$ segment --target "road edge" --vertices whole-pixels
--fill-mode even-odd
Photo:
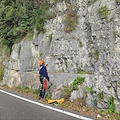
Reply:
[[[36,105],[49,109],[57,112],[62,113],[69,116],[73,116],[72,117],[84,120],[94,120],[94,119],[82,116],[83,115],[80,115],[70,112],[63,110],[61,110],[61,109],[50,106],[40,103],[36,101],[31,100],[27,98],[19,96],[20,95],[16,95],[7,91],[3,90],[0,88],[0,92],[2,92],[3,93],[11,96],[22,100]]]

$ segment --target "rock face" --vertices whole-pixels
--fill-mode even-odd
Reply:
[[[55,86],[52,90],[52,95],[55,99],[59,97],[63,94],[55,89],[61,88],[63,83],[65,83],[67,79],[70,84],[77,76],[77,72],[80,67],[82,71],[88,71],[92,73],[92,75],[85,75],[85,82],[80,86],[78,91],[73,91],[70,98],[71,100],[80,97],[86,97],[86,102],[88,106],[105,109],[109,108],[107,103],[110,97],[113,97],[114,99],[116,110],[119,111],[120,109],[120,101],[119,103],[120,95],[120,49],[120,7],[115,0],[99,0],[94,3],[87,5],[87,0],[70,0],[69,4],[62,1],[56,5],[53,10],[56,10],[57,14],[55,18],[47,21],[44,26],[46,31],[43,33],[41,32],[36,38],[34,35],[34,39],[30,41],[28,40],[24,40],[20,43],[15,45],[12,52],[9,63],[6,69],[3,82],[4,84],[8,84],[8,86],[13,87],[21,84],[22,87],[28,86],[31,88],[39,88],[38,75],[39,77],[38,71],[39,67],[38,63],[39,59],[44,59],[48,66],[47,70],[51,80]],[[77,13],[78,18],[78,22],[75,29],[69,33],[64,32],[65,23],[64,25],[65,16],[70,5],[74,6]],[[108,12],[108,16],[107,20],[100,17],[98,11],[101,6],[106,6]],[[86,86],[94,91],[93,94],[86,90]],[[99,96],[101,94],[104,96],[100,101]]]

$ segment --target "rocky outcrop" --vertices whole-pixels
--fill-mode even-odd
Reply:
[[[94,3],[88,5],[87,0],[71,0],[69,3],[61,2],[56,5],[57,6],[53,5],[53,11],[57,12],[56,18],[46,21],[45,26],[44,25],[46,31],[43,33],[42,31],[36,38],[34,35],[34,39],[30,41],[28,40],[24,40],[20,43],[15,45],[12,52],[10,59],[9,64],[6,69],[3,82],[7,84],[11,87],[16,86],[20,84],[23,86],[22,87],[28,86],[31,88],[38,88],[39,85],[38,80],[38,75],[39,77],[38,70],[39,68],[38,63],[39,59],[44,59],[48,65],[48,72],[51,80],[55,85],[53,89],[52,95],[55,99],[59,97],[63,94],[57,89],[62,87],[62,85],[68,80],[70,84],[76,78],[77,74],[76,74],[79,68],[84,71],[88,71],[92,73],[92,75],[85,75],[85,81],[82,86],[79,86],[79,90],[72,93],[70,99],[74,99],[78,97],[85,97],[87,105],[90,106],[105,109],[109,108],[107,103],[110,97],[113,97],[117,111],[120,110],[119,102],[120,96],[120,91],[119,93],[120,85],[120,54],[119,56],[120,50],[120,26],[119,28],[120,20],[120,14],[119,16],[120,7],[115,0],[99,0]],[[70,5],[74,6],[75,11],[76,10],[78,18],[78,22],[75,29],[69,33],[64,32],[65,23],[64,25],[65,16],[67,12]],[[108,16],[107,20],[99,16],[98,9],[102,6],[106,6],[108,12]],[[94,91],[93,94],[86,90],[86,86],[90,88]],[[99,101],[99,94],[103,94],[103,99]]]

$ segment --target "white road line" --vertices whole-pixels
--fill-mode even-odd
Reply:
[[[0,89],[0,92],[4,93],[19,99],[26,101],[30,103],[37,104],[35,105],[41,106],[45,108],[47,108],[51,110],[56,111],[60,113],[62,113],[76,118],[84,120],[94,120],[92,119],[78,115],[73,113],[62,110],[60,110],[60,109],[49,106],[36,102],[25,98],[11,93],[5,91]]]

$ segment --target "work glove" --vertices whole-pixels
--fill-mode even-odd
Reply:
[[[53,84],[51,83],[49,79],[50,86],[51,85]]]
[[[48,65],[49,64],[44,65],[47,67]]]
[[[52,85],[51,81],[50,84]]]

